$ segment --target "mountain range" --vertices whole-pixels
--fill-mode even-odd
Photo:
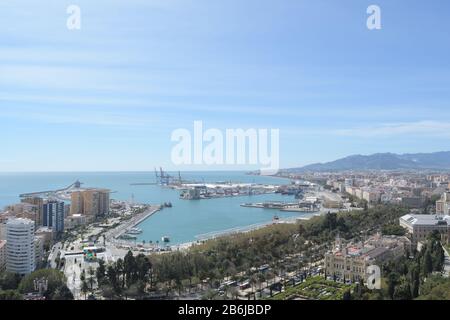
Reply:
[[[282,171],[295,172],[316,171],[314,172],[335,171],[358,170],[412,170],[419,169],[442,170],[450,170],[450,151],[446,152],[425,153],[409,154],[380,153],[371,155],[354,155],[330,162],[313,164],[298,168],[287,169]]]

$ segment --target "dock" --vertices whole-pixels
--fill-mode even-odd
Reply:
[[[195,237],[197,241],[205,241],[215,239],[222,237],[236,234],[249,232],[264,228],[275,224],[290,223],[294,223],[301,219],[307,220],[309,217],[293,217],[289,218],[284,218],[283,220],[279,220],[275,222],[273,221],[255,224],[249,226],[239,227],[229,229],[220,231],[211,232],[204,234],[198,235]]]
[[[161,206],[152,206],[144,212],[131,218],[131,219],[121,224],[120,226],[113,230],[109,232],[107,236],[108,240],[112,240],[113,239],[115,240],[121,236],[125,233],[130,229],[135,227],[153,215],[161,210]]]
[[[313,204],[312,204],[308,206],[303,206],[298,203],[294,203],[274,202],[264,202],[262,203],[247,203],[241,204],[241,207],[257,208],[270,209],[283,211],[288,212],[317,212],[320,210],[316,210],[316,209]]]

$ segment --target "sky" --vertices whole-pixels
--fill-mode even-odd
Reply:
[[[0,0],[0,172],[45,171],[145,171],[161,166],[169,170],[198,170],[223,169],[215,166],[176,166],[171,160],[171,132],[182,127],[193,131],[194,120],[202,121],[205,128],[231,129],[235,128],[280,129],[280,165],[284,168],[334,160],[348,155],[384,152],[406,153],[450,151],[450,3],[446,0],[369,0],[279,0],[95,0]],[[369,30],[366,25],[368,6],[373,4],[381,8],[381,30]],[[74,4],[81,8],[81,30],[67,29],[67,7]]]

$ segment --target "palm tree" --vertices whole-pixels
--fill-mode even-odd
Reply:
[[[256,275],[252,275],[250,279],[250,283],[252,288],[252,293],[257,294],[255,293],[256,291],[256,285],[258,282],[258,277]]]
[[[89,278],[89,280],[91,291],[93,291],[94,281],[95,283],[95,277],[94,279],[95,272],[93,268],[91,266],[88,270]]]
[[[259,286],[260,284],[259,288],[261,292],[262,289],[262,284],[266,281],[266,277],[264,273],[259,273],[258,276]]]
[[[122,276],[122,281],[121,288],[123,289],[125,285],[125,276],[123,275],[124,269],[123,259],[119,258],[116,263],[115,268],[116,266],[116,274],[118,282],[120,281],[120,277]]]
[[[82,281],[81,291],[82,291],[85,297],[85,301],[87,298],[87,294],[89,291],[89,287],[86,281]]]

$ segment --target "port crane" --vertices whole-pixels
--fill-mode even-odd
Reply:
[[[166,186],[171,185],[181,185],[183,182],[181,175],[181,172],[178,172],[178,177],[171,176],[160,167],[159,173],[155,167],[155,174],[156,178],[160,185]]]

